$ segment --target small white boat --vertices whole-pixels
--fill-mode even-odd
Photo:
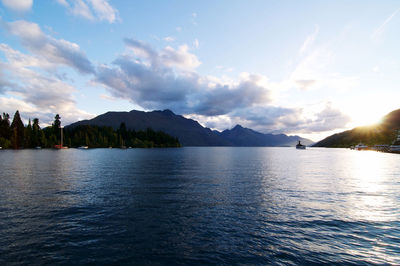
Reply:
[[[296,144],[296,149],[306,149],[306,146],[301,144],[301,143],[299,140],[297,146]]]
[[[81,146],[79,147],[77,148],[79,149],[88,149],[88,146]]]
[[[0,151],[2,148],[3,147],[0,147]]]
[[[354,149],[357,150],[367,150],[369,147],[368,146],[363,144],[363,143],[360,142],[360,143],[355,146]]]

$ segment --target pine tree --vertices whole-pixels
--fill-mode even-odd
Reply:
[[[5,148],[9,148],[10,144],[11,146],[10,137],[10,130],[9,115],[5,113],[3,113],[3,118],[0,114],[0,147]]]
[[[39,120],[38,118],[34,118],[33,120],[32,131],[32,147],[34,147],[41,146],[40,141],[40,132]]]
[[[53,132],[53,136],[50,137],[50,143],[51,141],[52,145],[55,145],[59,143],[60,142],[56,141],[61,139],[61,130],[60,132],[61,124],[61,117],[57,113],[54,119],[55,119],[52,125]],[[54,140],[55,138],[55,142]]]
[[[40,146],[44,147],[48,147],[48,142],[46,138],[45,134],[43,130],[38,131],[40,132],[39,135],[39,140]]]
[[[27,127],[25,128],[25,132],[24,137],[25,135],[24,143],[24,147],[27,148],[32,148],[32,144],[33,132],[30,117],[29,120]]]
[[[25,129],[18,110],[17,110],[14,116],[13,120],[11,124],[12,134],[11,140],[13,148],[16,149],[21,148],[24,143],[24,133]]]
[[[59,114],[56,114],[55,119],[52,125],[54,129],[58,130],[61,126],[61,120],[60,122],[61,116],[60,118]]]
[[[0,137],[2,137],[5,139],[9,140],[11,136],[11,131],[9,118],[9,114],[7,113],[3,113],[3,116],[1,120],[0,121]]]

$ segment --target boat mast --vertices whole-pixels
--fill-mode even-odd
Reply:
[[[63,146],[63,129],[61,125],[60,126],[61,132],[60,147],[61,149]]]

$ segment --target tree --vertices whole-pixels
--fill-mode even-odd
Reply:
[[[0,114],[0,137],[2,137],[9,140],[11,136],[11,131],[9,117],[10,117],[8,113],[3,113],[3,115],[2,119]]]
[[[61,137],[60,131],[61,125],[61,116],[60,118],[59,114],[56,114],[55,118],[53,119],[55,119],[52,125],[54,137],[57,139],[60,139]],[[53,144],[54,145],[55,145],[57,141]],[[51,142],[53,142],[52,140]]]
[[[56,114],[55,119],[52,125],[55,130],[56,128],[56,130],[61,127],[61,116],[60,118],[59,114]]]
[[[24,139],[24,147],[27,148],[32,148],[32,144],[33,132],[30,117],[29,120],[27,127],[25,128]]]
[[[48,142],[46,138],[45,134],[43,130],[38,131],[40,132],[39,135],[39,140],[40,146],[44,147],[48,147]]]
[[[38,118],[34,118],[33,120],[33,124],[32,127],[34,131],[39,131],[40,129],[39,123],[39,119]]]
[[[32,131],[32,136],[31,143],[32,147],[34,147],[41,146],[40,141],[40,131],[39,120],[38,118],[34,118],[33,120]]]
[[[24,143],[24,133],[25,129],[18,110],[17,110],[15,114],[12,122],[11,125],[12,132],[11,141],[13,148],[16,149],[21,148]]]
[[[120,125],[119,131],[123,140],[126,140],[127,138],[127,130],[125,122],[122,122]]]

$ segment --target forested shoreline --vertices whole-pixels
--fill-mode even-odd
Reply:
[[[120,127],[116,130],[111,127],[104,127],[84,125],[84,126],[70,127],[63,129],[63,145],[74,148],[82,146],[86,146],[90,148],[123,148],[127,147],[142,148],[165,147],[181,147],[178,139],[160,131],[155,131],[149,128],[143,131],[127,130],[125,123],[121,123]],[[0,117],[0,147],[5,149],[42,148],[53,148],[61,143],[61,117],[57,114],[52,125],[41,129],[38,118],[30,119],[26,127],[22,121],[18,110],[16,112],[11,123],[9,114],[3,113]]]

